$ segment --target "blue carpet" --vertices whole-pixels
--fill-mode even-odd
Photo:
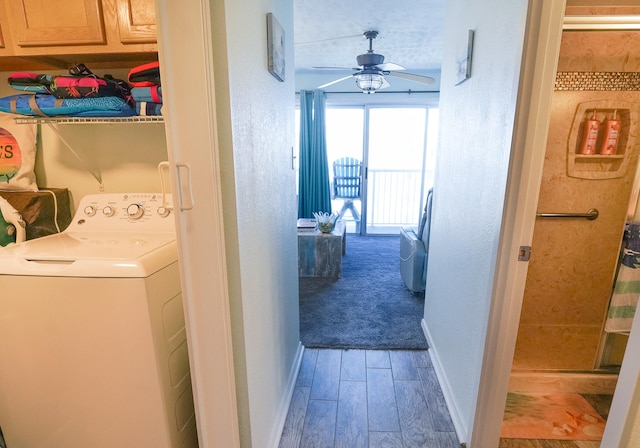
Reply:
[[[399,271],[399,236],[363,236],[348,234],[345,254],[342,265],[342,278],[336,279],[302,277],[299,282],[300,302],[300,328],[302,345],[308,348],[379,349],[408,349],[423,350],[428,348],[421,326],[424,306],[424,294],[411,294],[404,284]]]

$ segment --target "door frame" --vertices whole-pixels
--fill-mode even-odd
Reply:
[[[229,294],[227,278],[219,155],[213,55],[220,47],[214,45],[212,19],[222,15],[215,5],[207,0],[176,2],[169,0],[156,0],[156,15],[158,22],[158,43],[165,102],[163,108],[172,183],[174,187],[175,214],[186,328],[199,444],[200,448],[226,447],[240,448],[240,437],[231,328]],[[196,185],[201,186],[196,190],[190,190]]]
[[[517,260],[522,246],[531,246],[551,113],[551,102],[564,22],[565,0],[552,0],[548,2],[529,2],[529,7],[518,104],[513,141],[497,269],[494,285],[493,301],[490,314],[476,409],[469,446],[481,448],[498,446],[504,412],[525,286],[528,264]],[[626,446],[635,424],[636,410],[640,401],[640,359],[625,355],[620,373],[601,446],[620,448]],[[640,347],[640,313],[636,313],[626,353],[637,353]]]

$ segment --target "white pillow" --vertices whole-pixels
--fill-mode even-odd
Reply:
[[[0,190],[19,190],[38,191],[34,169],[35,163],[37,136],[37,124],[16,124],[14,119],[17,115],[5,113],[0,113]]]

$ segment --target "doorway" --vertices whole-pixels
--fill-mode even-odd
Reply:
[[[626,336],[603,332],[619,265],[619,257],[625,227],[633,218],[636,207],[638,146],[633,138],[638,121],[637,106],[640,97],[634,84],[619,84],[613,79],[630,69],[614,55],[619,51],[625,54],[627,60],[635,58],[624,51],[629,39],[638,39],[631,33],[620,32],[592,33],[584,31],[563,33],[552,104],[551,118],[532,246],[511,378],[510,392],[561,393],[607,396],[609,405],[616,385],[617,373],[625,350]],[[600,121],[600,134],[606,123],[620,113],[624,114],[616,153],[612,156],[599,151],[595,154],[581,154],[586,120],[595,117]],[[601,409],[591,402],[601,418],[608,416],[608,403]],[[513,414],[513,403],[508,401],[505,421]],[[588,80],[594,77],[593,72],[606,72],[594,83]],[[588,216],[591,209],[599,210],[598,219]],[[567,13],[580,14],[578,10],[567,7]],[[604,430],[604,421],[598,421],[600,433]],[[598,149],[604,141],[601,134],[597,141]],[[559,428],[557,436],[548,438],[563,439]],[[596,433],[593,437],[582,440],[599,440]],[[576,431],[582,429],[577,421]]]
[[[356,158],[362,165],[361,198],[353,200],[356,216],[348,209],[342,217],[347,227],[346,249],[341,256],[342,272],[339,279],[309,278],[301,277],[299,282],[301,339],[306,347],[341,348],[393,348],[418,349],[426,346],[420,323],[424,306],[422,294],[412,294],[403,283],[398,263],[400,253],[399,232],[401,226],[418,226],[426,198],[425,192],[433,183],[439,113],[435,104],[401,104],[396,98],[394,104],[345,104],[329,92],[325,112],[327,156],[330,183],[334,182],[333,162],[341,158]],[[332,209],[335,213],[343,208],[343,198],[332,198]]]

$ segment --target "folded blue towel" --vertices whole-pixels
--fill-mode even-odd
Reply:
[[[162,88],[159,86],[151,86],[147,87],[136,87],[131,89],[131,93],[133,97],[136,102],[145,102],[162,103]]]
[[[86,117],[108,117],[131,116],[137,115],[135,109],[128,105],[123,98],[115,97],[105,97],[70,99],[64,99],[56,98],[51,95],[42,94],[19,94],[0,98],[0,111],[10,113],[32,116],[63,116]]]

